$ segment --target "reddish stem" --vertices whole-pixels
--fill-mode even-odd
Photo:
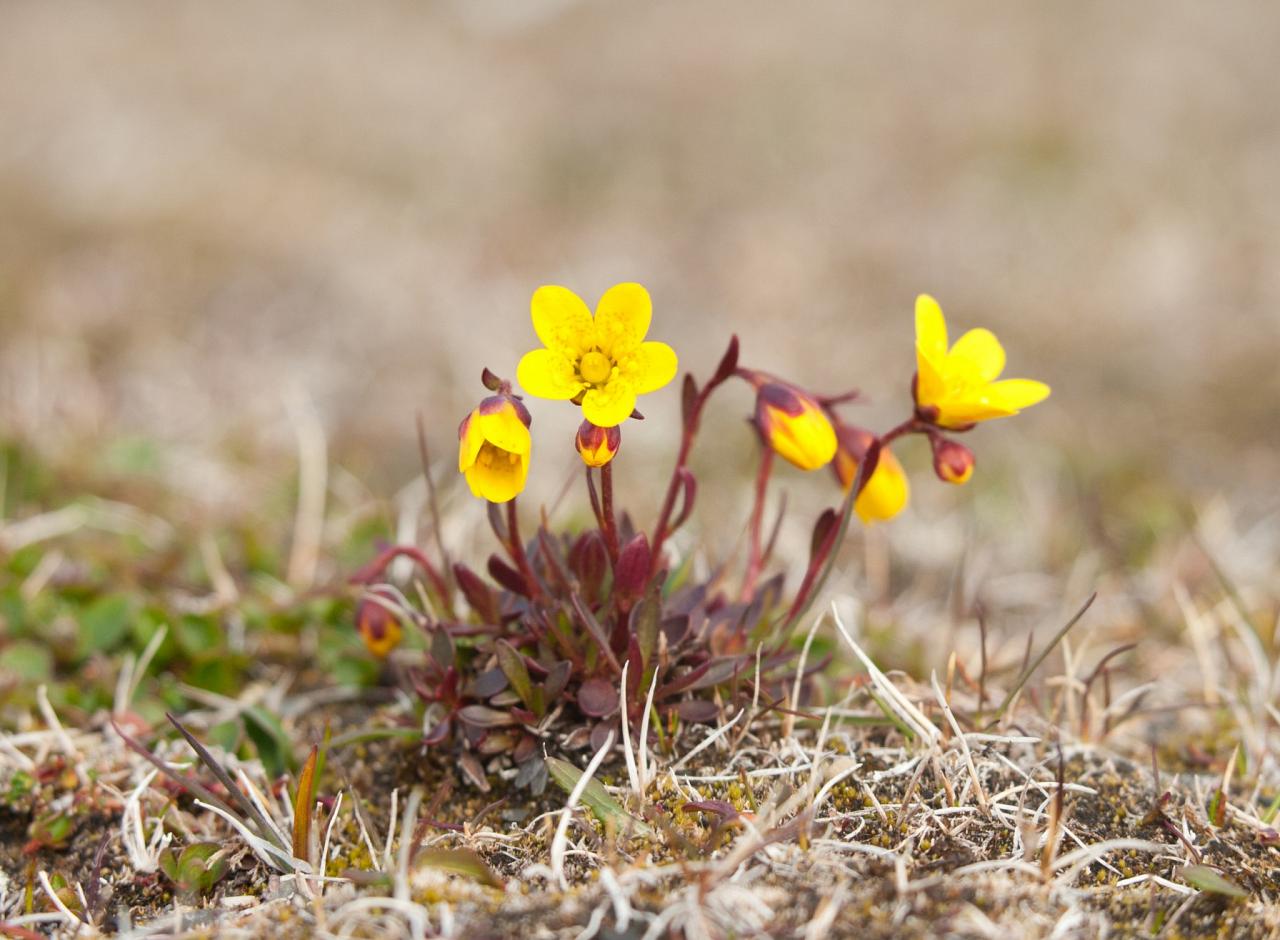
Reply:
[[[867,463],[865,458],[859,462],[858,472],[841,508],[840,523],[832,527],[817,550],[784,620],[782,634],[786,635],[797,620],[807,611],[812,597],[828,576],[833,565],[837,550],[845,535],[856,501],[868,482]],[[908,433],[932,433],[933,426],[913,416],[877,438],[881,450],[891,442]]]
[[[450,592],[444,578],[422,551],[414,546],[396,545],[385,549],[373,560],[352,574],[349,579],[352,583],[368,583],[381,576],[390,563],[398,557],[408,557],[423,569],[428,579],[440,597],[450,617],[453,616]]]
[[[530,592],[531,600],[541,600],[542,592],[540,583],[533,571],[527,557],[519,530],[516,501],[513,497],[507,504],[508,549],[512,558],[525,581]]]
[[[602,532],[611,562],[616,564],[619,551],[619,542],[613,500],[612,461],[600,467],[601,487],[601,514]]]
[[[762,534],[764,506],[768,483],[773,465],[774,450],[766,445],[763,449],[755,483],[754,503],[750,523],[750,541],[748,561],[741,592],[741,599],[745,601],[749,600],[764,566],[764,556]]]

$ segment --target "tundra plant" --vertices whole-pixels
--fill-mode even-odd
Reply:
[[[981,422],[1013,415],[1048,396],[1048,386],[1028,379],[1000,379],[1006,353],[992,332],[973,328],[951,345],[938,302],[922,294],[915,303],[916,358],[911,411],[901,423],[879,435],[844,419],[856,391],[826,396],[741,362],[735,336],[709,379],[700,385],[690,373],[683,379],[681,437],[657,519],[646,530],[615,508],[612,470],[627,419],[639,419],[638,399],[668,385],[678,374],[678,356],[668,344],[647,339],[652,316],[651,296],[639,283],[608,289],[593,314],[578,296],[562,286],[543,286],[532,295],[532,327],[542,345],[520,358],[514,384],[485,369],[481,380],[490,393],[460,423],[458,466],[472,493],[489,504],[489,520],[501,550],[488,558],[487,576],[404,545],[386,550],[356,577],[369,586],[357,609],[357,626],[372,655],[385,658],[400,641],[403,623],[425,630],[429,643],[421,659],[400,663],[399,675],[424,705],[424,746],[453,748],[466,777],[484,789],[490,772],[514,766],[516,784],[540,790],[547,780],[543,752],[601,745],[621,720],[633,736],[647,710],[658,738],[670,740],[684,723],[713,722],[753,702],[758,714],[785,703],[793,677],[791,634],[828,575],[852,515],[871,525],[897,516],[909,499],[908,477],[891,448],[902,437],[919,433],[930,441],[936,477],[950,484],[965,484],[974,474],[974,454],[956,438]],[[699,485],[688,464],[708,398],[734,379],[755,391],[754,425],[760,442],[745,566],[740,573],[722,569],[700,581],[666,551],[668,539],[691,517]],[[583,532],[552,532],[542,524],[530,539],[521,534],[515,503],[526,484],[532,452],[531,415],[516,387],[532,397],[567,402],[583,411],[573,444],[585,465],[585,483],[596,526]],[[804,472],[830,466],[845,497],[814,521],[809,562],[795,591],[786,592],[781,573],[765,579],[774,539],[765,535],[763,508],[778,457]],[[409,555],[425,572],[427,589],[417,605],[389,585],[373,584],[396,555]]]

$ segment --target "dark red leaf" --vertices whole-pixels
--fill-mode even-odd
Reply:
[[[618,691],[610,681],[601,677],[594,677],[585,681],[580,687],[577,694],[579,708],[586,715],[598,718],[612,714],[618,707]]]
[[[733,375],[737,368],[739,357],[739,339],[735,333],[731,338],[728,346],[708,386],[719,385]]]
[[[488,561],[488,570],[491,577],[498,583],[509,591],[525,596],[529,596],[529,590],[522,575],[504,561],[496,554],[492,554]]]
[[[713,701],[696,700],[686,700],[678,703],[675,710],[682,720],[694,723],[712,723],[718,719],[720,711]]]
[[[499,618],[498,600],[495,594],[485,582],[473,571],[462,563],[456,563],[453,567],[455,578],[469,606],[487,623],[496,623]]]

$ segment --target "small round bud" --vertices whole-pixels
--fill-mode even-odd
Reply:
[[[932,439],[933,449],[933,462],[936,475],[945,482],[961,485],[967,482],[972,476],[975,465],[975,457],[971,450],[959,442],[938,436]]]
[[[601,467],[612,461],[620,448],[621,440],[620,428],[616,426],[607,428],[599,427],[588,421],[583,421],[576,434],[575,446],[583,461],[589,467]]]

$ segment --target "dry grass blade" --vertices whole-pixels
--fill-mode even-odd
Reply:
[[[1047,646],[1030,662],[1025,667],[996,710],[988,728],[997,723],[1004,715],[1026,683],[1053,650],[1079,621],[1093,604],[1098,596],[1095,590],[1073,616],[1058,632]]]

